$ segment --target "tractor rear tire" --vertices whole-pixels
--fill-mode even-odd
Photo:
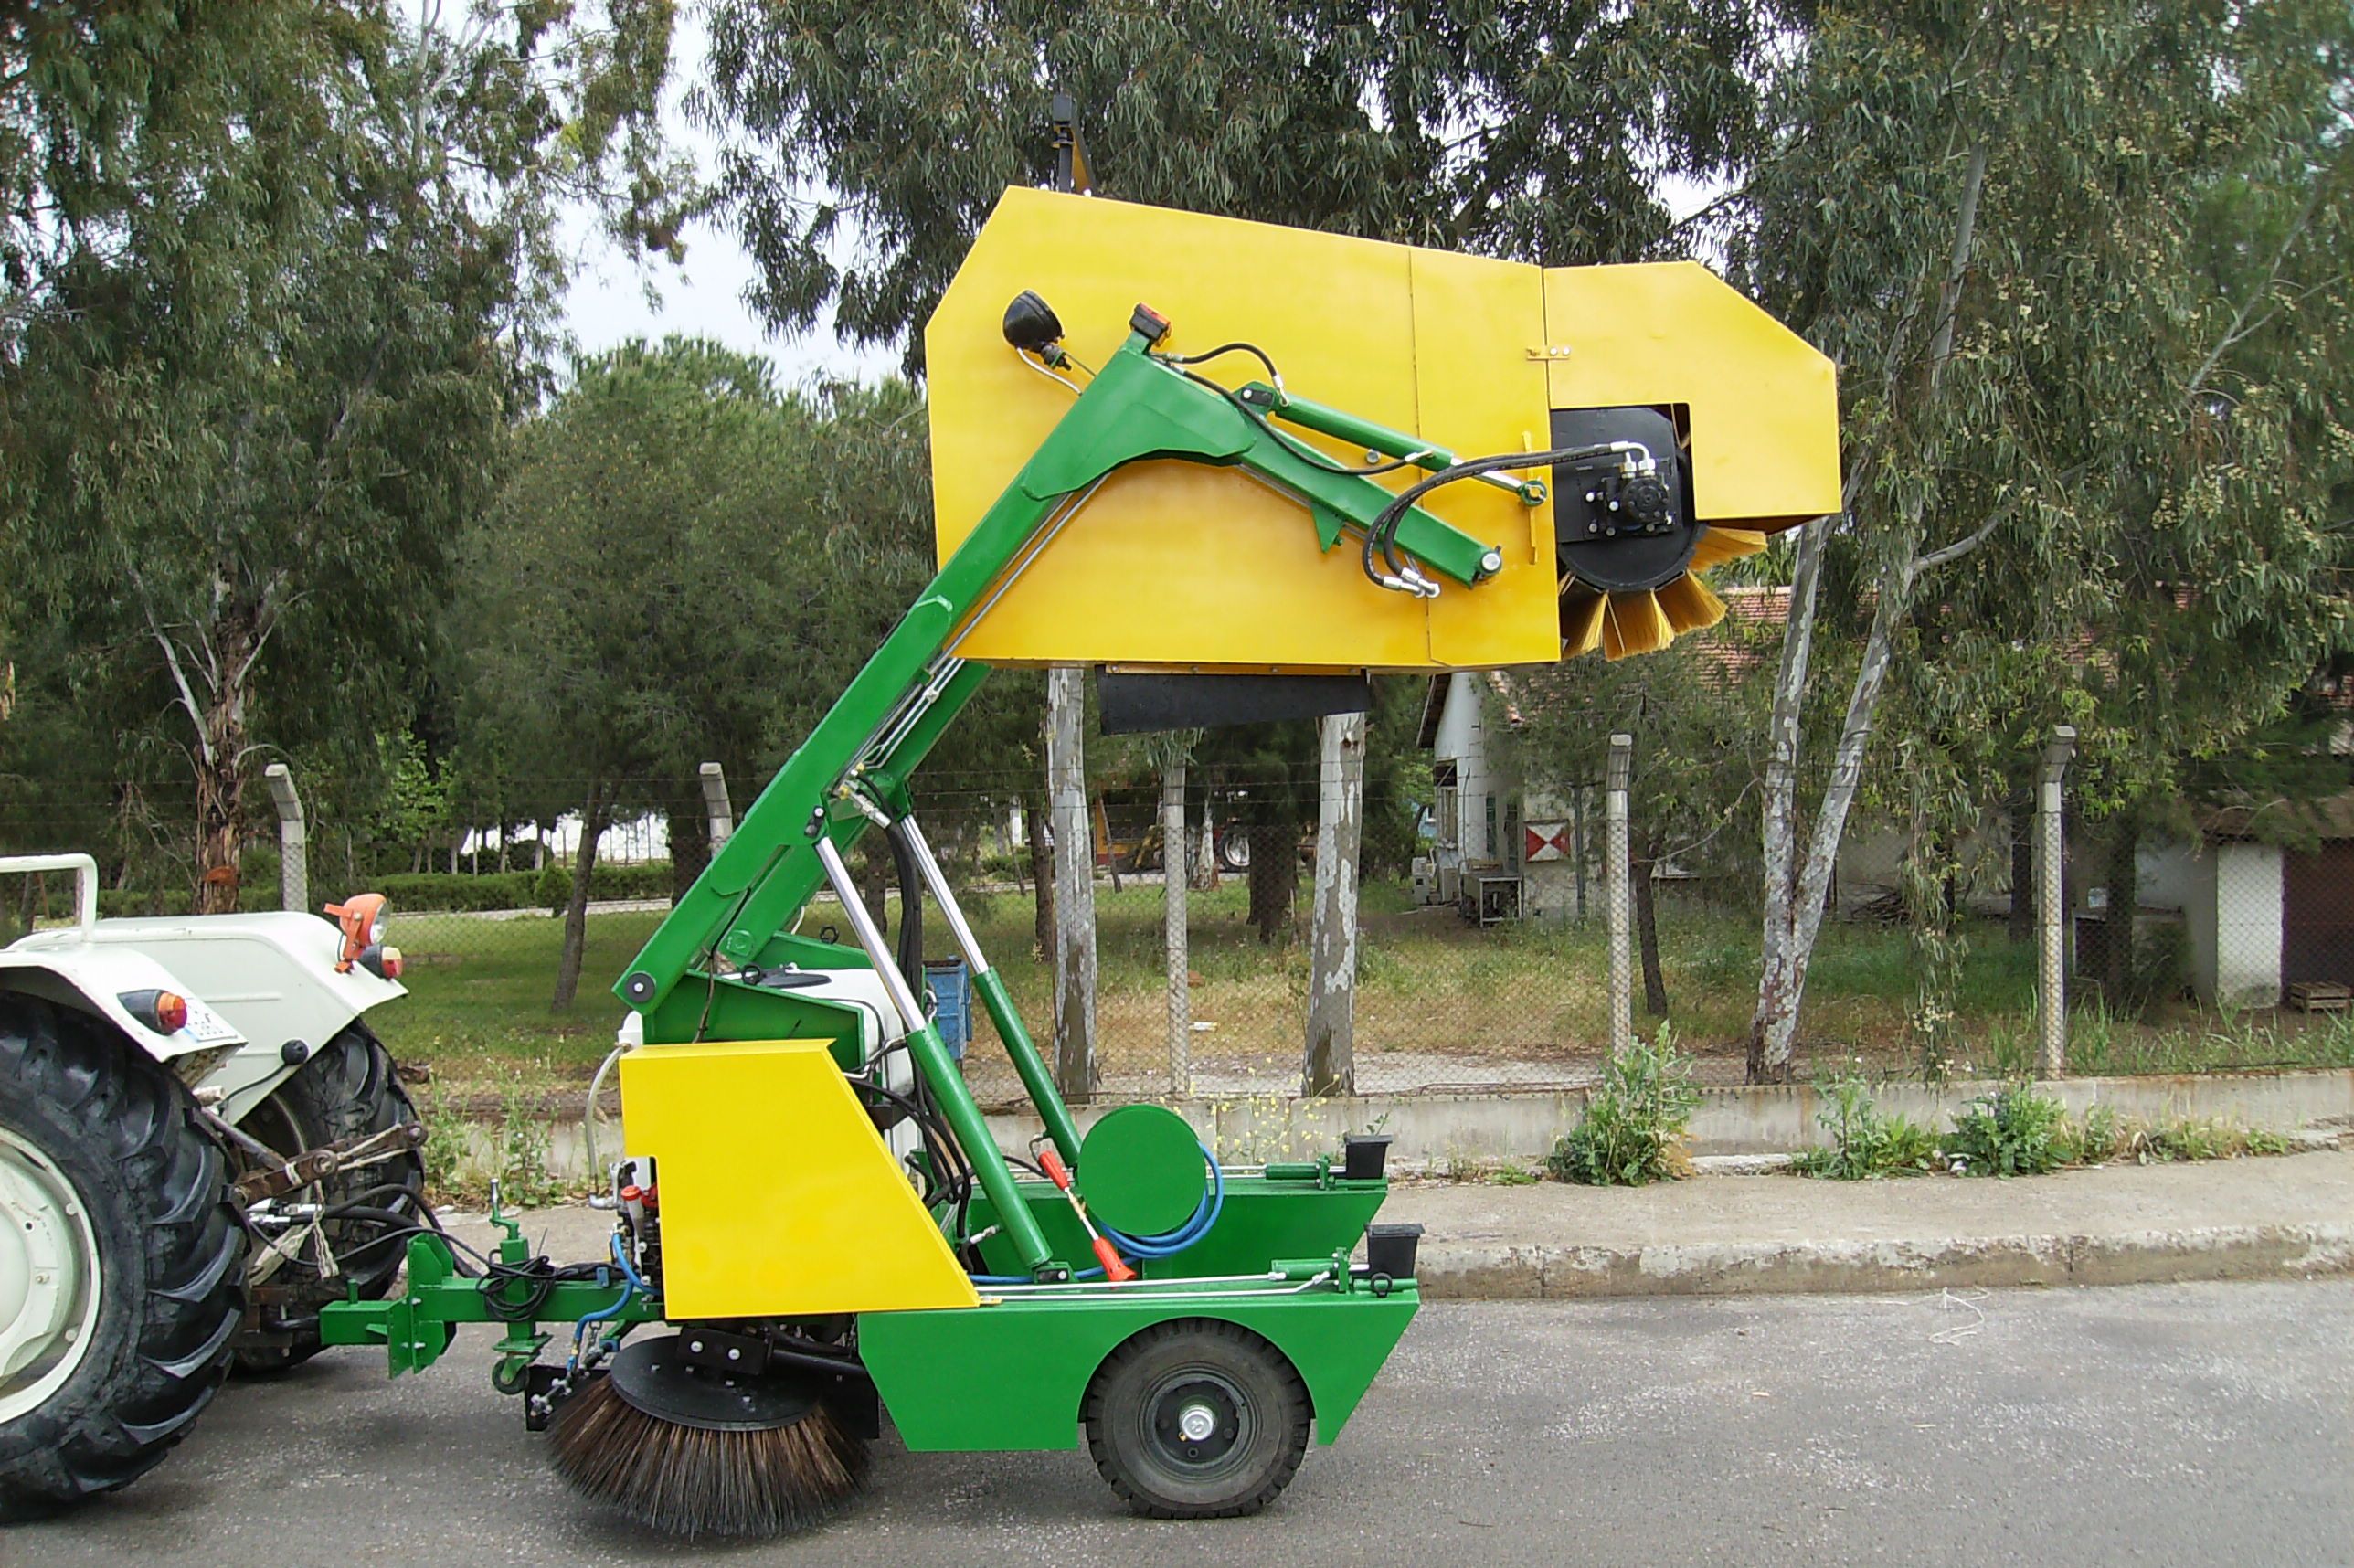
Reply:
[[[241,1129],[287,1157],[341,1139],[384,1131],[418,1118],[387,1051],[364,1023],[355,1020],[326,1043],[240,1122]],[[355,1217],[326,1224],[329,1246],[335,1255],[353,1253],[360,1261],[330,1280],[303,1276],[303,1290],[285,1314],[289,1327],[265,1327],[239,1336],[235,1347],[235,1365],[241,1373],[269,1375],[299,1366],[323,1349],[314,1317],[319,1307],[344,1298],[354,1286],[363,1299],[380,1299],[391,1289],[404,1259],[406,1247],[392,1240],[355,1252],[389,1229],[379,1221]],[[408,1150],[366,1165],[344,1170],[316,1184],[315,1197],[329,1205],[366,1196],[367,1206],[422,1216],[425,1171],[420,1152]]]
[[[1257,1513],[1287,1487],[1301,1462],[1310,1435],[1311,1400],[1294,1366],[1265,1339],[1235,1324],[1213,1319],[1168,1321],[1140,1331],[1108,1356],[1092,1381],[1082,1410],[1090,1450],[1101,1474],[1135,1514],[1162,1520],[1241,1517]]]
[[[32,1517],[126,1485],[159,1463],[211,1401],[226,1375],[231,1339],[245,1311],[245,1234],[228,1184],[228,1162],[182,1083],[101,1020],[36,998],[0,995],[0,1346],[14,1340],[0,1372],[0,1523]]]

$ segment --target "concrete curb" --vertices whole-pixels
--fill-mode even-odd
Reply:
[[[1996,1235],[1935,1239],[1659,1245],[1636,1247],[1446,1245],[1441,1237],[1426,1237],[1419,1256],[1418,1283],[1430,1299],[1575,1299],[1635,1296],[1907,1292],[1948,1287],[2133,1284],[2354,1274],[2354,1224],[2331,1223],[2149,1230],[2110,1234]]]

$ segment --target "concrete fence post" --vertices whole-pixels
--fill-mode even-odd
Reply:
[[[2066,1053],[2065,954],[2067,913],[2064,901],[2063,779],[2077,741],[2073,726],[2056,726],[2041,758],[2039,783],[2037,837],[2037,916],[2040,954],[2039,1019],[2042,1073],[2048,1078],[2064,1075]],[[2131,909],[2125,911],[2130,942]]]
[[[1618,732],[1609,736],[1606,778],[1606,878],[1608,948],[1609,1036],[1611,1050],[1618,1053],[1632,1043],[1631,898],[1629,860],[1628,787],[1631,771],[1632,736]]]
[[[1162,768],[1160,821],[1162,843],[1164,950],[1166,990],[1165,1042],[1171,1098],[1191,1097],[1190,1045],[1191,1031],[1188,913],[1189,875],[1184,804],[1187,764],[1178,760]]]
[[[1327,715],[1320,723],[1320,798],[1311,925],[1310,987],[1301,1093],[1309,1097],[1354,1094],[1353,1023],[1359,943],[1358,874],[1362,850],[1363,788],[1366,721],[1363,712]]]
[[[279,819],[281,855],[281,908],[289,911],[307,911],[309,907],[307,878],[307,833],[304,810],[287,764],[272,763],[266,767],[264,776]]]
[[[722,765],[715,761],[706,761],[699,766],[699,777],[706,809],[711,850],[715,854],[732,833],[734,826],[732,806]]]
[[[1054,959],[1055,1069],[1056,1086],[1068,1101],[1092,1097],[1097,1076],[1096,1046],[1097,963],[1093,881],[1094,863],[1093,834],[1086,787],[1083,729],[1086,671],[1055,666],[1047,674],[1046,768],[1053,846],[1055,938]]]

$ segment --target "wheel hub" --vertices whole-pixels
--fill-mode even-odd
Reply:
[[[1212,1476],[1234,1461],[1246,1445],[1250,1425],[1248,1403],[1238,1388],[1223,1375],[1203,1369],[1182,1371],[1163,1379],[1142,1404],[1145,1430],[1164,1461],[1180,1469]]]
[[[87,1350],[98,1309],[95,1234],[70,1182],[39,1150],[5,1128],[0,1128],[0,1424],[35,1409],[69,1376]]]

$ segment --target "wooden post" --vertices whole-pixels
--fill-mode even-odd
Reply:
[[[1170,1097],[1180,1098],[1191,1096],[1190,1052],[1191,1021],[1187,911],[1189,878],[1184,801],[1187,765],[1180,759],[1162,768],[1160,811],[1164,892],[1164,947],[1167,989],[1166,1044]]]
[[[1083,669],[1056,667],[1047,676],[1047,769],[1053,844],[1055,902],[1055,1066],[1057,1087],[1067,1101],[1091,1098],[1097,1086],[1096,1039],[1097,948],[1093,894],[1093,842],[1085,775],[1082,726],[1085,706]]]
[[[1621,733],[1609,736],[1606,784],[1606,871],[1608,959],[1609,1043],[1614,1054],[1631,1044],[1631,989],[1628,786],[1631,770],[1631,736]]]
[[[1330,715],[1320,721],[1320,803],[1311,924],[1310,990],[1302,1090],[1308,1096],[1353,1094],[1353,1021],[1358,939],[1358,869],[1361,851],[1365,716],[1361,713]]]

